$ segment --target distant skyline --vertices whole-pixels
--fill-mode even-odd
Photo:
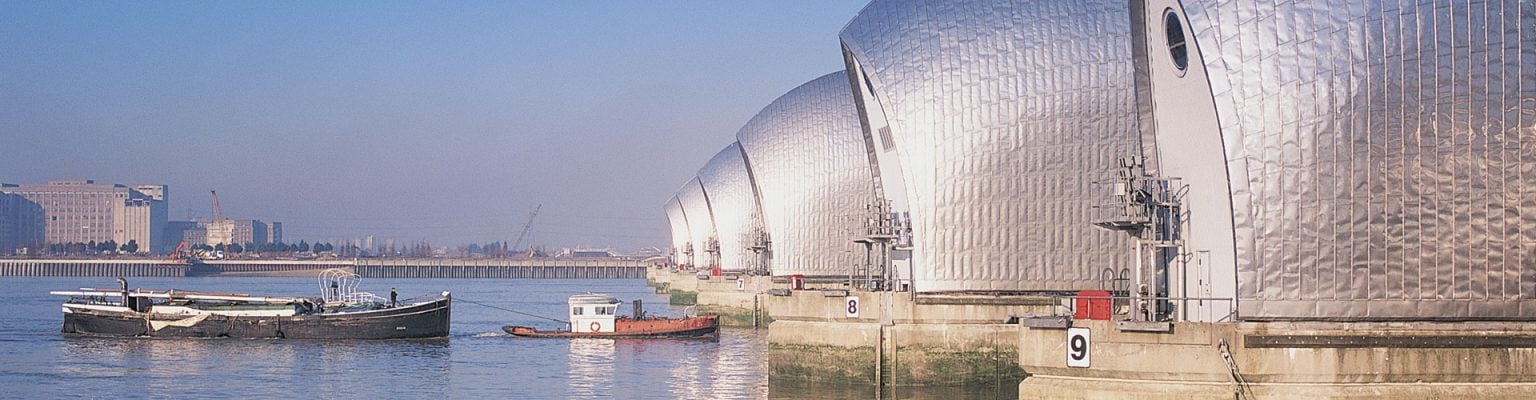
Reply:
[[[210,217],[209,190],[217,190],[226,217],[283,221],[289,241],[363,237],[448,244],[515,240],[530,211],[543,204],[532,231],[538,245],[611,247],[625,252],[669,243],[663,204],[760,109],[793,87],[843,67],[837,33],[867,1],[851,1],[538,3],[534,2],[467,2],[141,3],[0,1],[0,149],[0,183],[40,183],[54,179],[90,179],[105,183],[170,185],[170,218],[178,220]]]

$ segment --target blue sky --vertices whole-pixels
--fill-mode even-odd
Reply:
[[[843,67],[836,34],[866,1],[396,2],[0,2],[0,182],[28,183],[67,178],[171,185],[171,218],[208,217],[208,190],[218,190],[226,217],[283,220],[290,241],[375,236],[440,244],[514,239],[529,211],[544,203],[533,230],[536,243],[558,246],[664,247],[667,241],[663,203],[759,109],[793,87]]]

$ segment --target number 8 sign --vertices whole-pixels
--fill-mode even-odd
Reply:
[[[860,305],[858,296],[847,296],[845,304],[846,318],[859,318],[859,309]]]
[[[1081,368],[1089,368],[1091,356],[1090,330],[1086,328],[1069,328],[1067,332],[1067,358],[1066,363],[1068,367]]]

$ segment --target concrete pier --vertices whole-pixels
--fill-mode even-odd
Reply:
[[[1113,322],[1077,320],[1071,326],[1089,329],[1091,364],[1082,368],[1067,367],[1067,330],[1020,327],[1020,356],[1019,365],[1031,375],[1020,383],[1020,399],[1073,399],[1134,398],[1146,400],[1262,398],[1267,399],[1352,399],[1379,398],[1454,399],[1479,398],[1536,398],[1536,326],[1520,323],[1482,322],[1452,323],[1409,322],[1399,323],[1178,323],[1167,333],[1124,331]]]
[[[1199,399],[1536,398],[1536,325],[1516,322],[1404,322],[1382,323],[1297,322],[1173,323],[1159,332],[1159,325],[1118,323],[1114,321],[1057,319],[1055,328],[1033,328],[1018,317],[1050,315],[1059,298],[980,295],[914,295],[906,293],[847,291],[837,284],[822,284],[794,292],[766,277],[739,276],[743,283],[715,276],[700,281],[693,273],[652,270],[651,285],[696,296],[701,310],[715,309],[737,314],[755,311],[769,330],[768,362],[772,379],[886,386],[962,386],[1017,385],[1019,399]],[[1068,367],[1068,327],[1088,330],[1087,367]],[[849,311],[849,298],[859,299],[856,316]]]
[[[839,290],[801,290],[790,292],[790,296],[766,296],[764,301],[773,321],[769,326],[769,366],[774,378],[894,386],[966,386],[1011,385],[1024,377],[1023,371],[1011,360],[1019,354],[1016,340],[1017,325],[1006,324],[1010,316],[1038,312],[1047,299],[1021,297],[913,296],[908,293],[847,291]]]
[[[764,276],[711,277],[702,280],[692,273],[652,269],[649,283],[676,293],[695,294],[701,312],[718,313],[729,325],[746,326],[753,320],[768,328],[770,378],[793,381],[889,386],[1015,386],[1024,374],[1017,364],[1017,325],[1007,324],[1011,316],[1045,312],[1049,299],[1033,297],[956,296],[928,295],[916,296],[906,293],[847,291],[841,282],[812,282],[804,290],[770,293],[770,289],[786,289],[789,285]],[[849,299],[857,299],[856,312],[850,312]]]

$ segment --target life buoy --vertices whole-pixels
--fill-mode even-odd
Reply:
[[[591,332],[597,332],[600,330],[600,326],[601,326],[599,322],[594,321],[590,324],[590,328]]]

